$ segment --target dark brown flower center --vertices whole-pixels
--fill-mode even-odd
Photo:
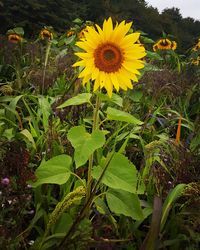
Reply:
[[[170,43],[166,40],[161,40],[160,45],[163,46],[168,46],[169,44]]]
[[[103,71],[107,73],[110,73],[118,71],[121,67],[124,59],[123,51],[116,45],[112,43],[105,43],[100,45],[95,49],[94,54],[94,58],[95,66],[101,71]]]

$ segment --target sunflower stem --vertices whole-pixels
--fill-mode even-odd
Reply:
[[[46,49],[45,58],[44,66],[42,78],[42,95],[44,91],[45,79],[46,73],[46,69],[49,57],[51,45],[51,41],[48,41]]]
[[[87,181],[86,198],[86,204],[90,198],[91,194],[92,182],[92,168],[93,166],[94,152],[89,158],[88,172]],[[93,123],[92,132],[93,132],[98,129],[99,125],[99,113],[100,103],[100,99],[97,95],[96,99],[96,103],[93,115]],[[86,214],[87,217],[89,217],[90,206],[88,206]]]

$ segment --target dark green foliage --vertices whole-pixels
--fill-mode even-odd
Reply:
[[[23,26],[25,30],[29,35],[34,34],[44,26],[46,25],[53,26],[56,30],[61,31],[65,30],[70,25],[72,20],[78,16],[84,19],[86,18],[85,14],[87,6],[88,5],[83,1],[74,0],[76,1],[66,0],[50,0],[46,1],[32,0],[23,0],[15,1],[13,0],[3,1],[3,6],[1,7],[0,22],[5,25],[1,27],[0,32],[4,33],[10,28],[14,26]]]
[[[0,2],[0,23],[3,24],[0,28],[0,33],[6,33],[7,30],[16,26],[22,26],[25,30],[26,35],[32,36],[38,34],[39,30],[45,25],[52,25],[56,31],[60,32],[64,31],[70,27],[71,21],[78,17],[84,20],[90,20],[96,22],[102,22],[103,19],[111,16],[115,20],[133,20],[135,29],[139,29],[149,34],[155,40],[161,37],[163,31],[174,36],[179,45],[178,50],[182,51],[191,47],[200,32],[200,22],[190,17],[186,18],[183,18],[178,8],[167,8],[159,15],[158,9],[148,5],[146,1],[142,0],[73,0],[50,0],[46,1],[32,0],[20,0],[16,1],[12,0],[9,0]]]

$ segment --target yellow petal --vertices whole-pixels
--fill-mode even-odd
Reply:
[[[88,31],[85,35],[86,42],[87,41],[90,45],[91,46],[93,47],[91,48],[96,48],[97,45],[102,41],[101,37],[98,32],[94,31],[96,30],[90,27],[88,27]]]
[[[86,61],[82,60],[80,61],[79,61],[73,64],[72,66],[75,67],[81,66],[85,66],[85,62]]]
[[[99,74],[99,69],[96,67],[94,67],[94,70],[92,72],[92,80],[98,79],[97,78]]]
[[[122,67],[120,71],[120,72],[123,76],[124,77],[128,78],[137,82],[138,82],[138,79],[135,73],[128,71],[124,68]]]
[[[124,83],[123,84],[124,80],[121,74],[120,73],[116,73],[118,74],[115,76],[117,76],[120,87],[122,89],[126,91],[127,89],[127,87]]]
[[[109,74],[110,76],[111,82],[112,82],[116,90],[119,91],[119,84],[118,79],[115,73],[111,73]]]
[[[85,67],[81,73],[79,74],[79,78],[85,77],[86,76],[90,74],[90,76],[94,69],[94,66],[91,67]]]
[[[123,63],[123,67],[127,69],[128,71],[135,73],[134,71],[136,70],[134,69],[140,69],[144,68],[144,64],[143,62],[138,60],[133,60],[135,61],[131,60],[133,61],[124,61]]]
[[[130,29],[130,28],[132,24],[132,22],[125,24],[125,21],[122,21],[119,25],[115,27],[115,29],[111,38],[112,41],[117,41],[119,43],[124,37]]]
[[[130,34],[124,37],[119,44],[121,47],[126,48],[131,46],[139,39],[140,33],[133,33],[131,34]]]
[[[99,76],[100,78],[100,88],[103,88],[105,84],[105,72],[101,71],[100,72]]]
[[[90,74],[86,76],[85,76],[82,81],[83,87],[91,78],[91,74]]]
[[[109,40],[111,35],[112,35],[113,27],[113,25],[111,17],[106,21],[104,21],[103,25],[103,29],[105,41]]]
[[[100,79],[101,78],[97,77],[94,83],[93,91],[96,91],[100,86]]]
[[[92,53],[88,53],[78,52],[74,54],[76,55],[82,59],[92,58]]]
[[[144,46],[143,46],[139,44],[135,44],[131,45],[131,46],[126,48],[125,51],[128,53],[141,52],[145,52],[145,50]]]
[[[102,30],[99,25],[96,24],[97,29],[101,40],[103,43],[105,39],[104,37],[104,34]]]
[[[118,77],[120,80],[120,88],[125,89],[123,90],[127,90],[127,88],[133,89],[131,88],[133,88],[130,78],[126,78],[126,74],[125,74],[121,72],[118,76]]]
[[[105,82],[104,86],[107,91],[109,97],[111,98],[112,96],[113,88],[112,81],[111,83],[109,75],[107,72],[105,75]]]
[[[88,52],[91,52],[91,54],[94,50],[87,41],[81,42],[83,41],[79,42],[81,41],[77,42],[76,41],[76,46],[78,46],[78,47],[83,49]]]
[[[128,60],[132,60],[133,58],[133,60],[138,59],[140,59],[146,56],[146,53],[144,52],[137,52],[133,53],[125,53],[124,58]]]

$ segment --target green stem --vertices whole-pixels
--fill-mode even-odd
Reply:
[[[92,180],[92,171],[94,155],[93,153],[89,158],[88,172],[87,181],[86,198],[86,204],[90,198],[91,194]],[[93,118],[93,123],[92,132],[93,132],[98,129],[99,123],[99,113],[100,103],[100,99],[97,95],[96,99],[96,103]],[[90,207],[88,207],[86,215],[89,217],[89,211]]]
[[[49,57],[51,45],[51,41],[48,41],[47,47],[46,48],[45,59],[43,72],[42,81],[42,95],[44,91],[45,78],[46,74],[46,69]]]

